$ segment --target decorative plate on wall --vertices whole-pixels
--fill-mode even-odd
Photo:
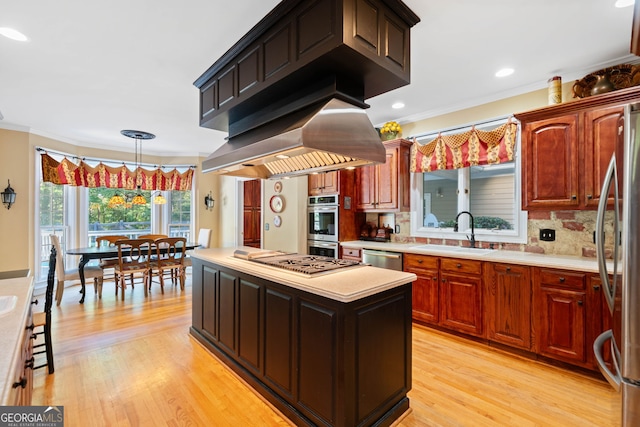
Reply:
[[[281,216],[277,215],[275,215],[273,220],[275,228],[276,227],[280,227],[282,223],[282,219]]]
[[[284,200],[282,196],[278,195],[273,195],[270,200],[269,205],[271,209],[274,213],[279,213],[283,211],[284,207]]]
[[[274,189],[275,193],[279,193],[283,190],[282,189],[283,186],[281,181],[278,181],[274,183]]]

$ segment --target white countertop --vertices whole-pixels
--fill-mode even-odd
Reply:
[[[343,247],[359,249],[367,249],[384,250],[396,252],[441,256],[479,260],[542,267],[546,267],[598,273],[597,259],[574,256],[550,255],[504,250],[481,250],[441,245],[429,245],[413,243],[374,242],[357,240],[357,241],[340,242]]]
[[[238,271],[288,286],[297,289],[342,302],[347,303],[391,289],[416,280],[415,274],[367,266],[349,267],[310,277],[280,269],[233,257],[233,253],[236,248],[196,249],[192,256],[196,258]],[[253,250],[243,246],[242,250]]]
[[[18,298],[14,309],[6,314],[0,316],[0,347],[2,350],[0,353],[0,405],[7,405],[12,386],[15,379],[15,368],[21,356],[22,350],[22,341],[33,293],[33,277],[17,278],[0,280],[0,296],[10,295],[14,295]],[[44,302],[42,300],[39,306],[43,306]]]

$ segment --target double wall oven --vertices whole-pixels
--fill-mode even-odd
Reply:
[[[310,196],[308,200],[307,213],[307,222],[308,254],[313,255],[318,255],[338,258],[339,250],[338,236],[339,206],[339,195],[323,195],[321,196]]]

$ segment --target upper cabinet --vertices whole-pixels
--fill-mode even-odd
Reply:
[[[335,194],[339,193],[339,186],[338,171],[331,171],[331,172],[312,174],[308,176],[308,192],[310,196],[313,196],[327,194]]]
[[[410,180],[409,167],[411,142],[402,138],[384,142],[386,150],[386,163],[356,168],[356,209],[360,211],[375,212],[401,212],[410,210]]]
[[[600,187],[617,140],[623,131],[624,104],[640,99],[640,89],[635,87],[545,108],[515,115],[522,123],[522,204],[523,210],[545,210],[596,209],[599,202]]]

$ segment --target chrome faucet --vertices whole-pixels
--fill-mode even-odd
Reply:
[[[458,218],[463,214],[468,214],[471,220],[471,234],[470,239],[468,235],[467,237],[470,242],[470,246],[471,248],[475,248],[475,243],[476,243],[475,239],[474,228],[474,218],[472,214],[468,211],[462,211],[457,214],[453,231],[458,233]]]

